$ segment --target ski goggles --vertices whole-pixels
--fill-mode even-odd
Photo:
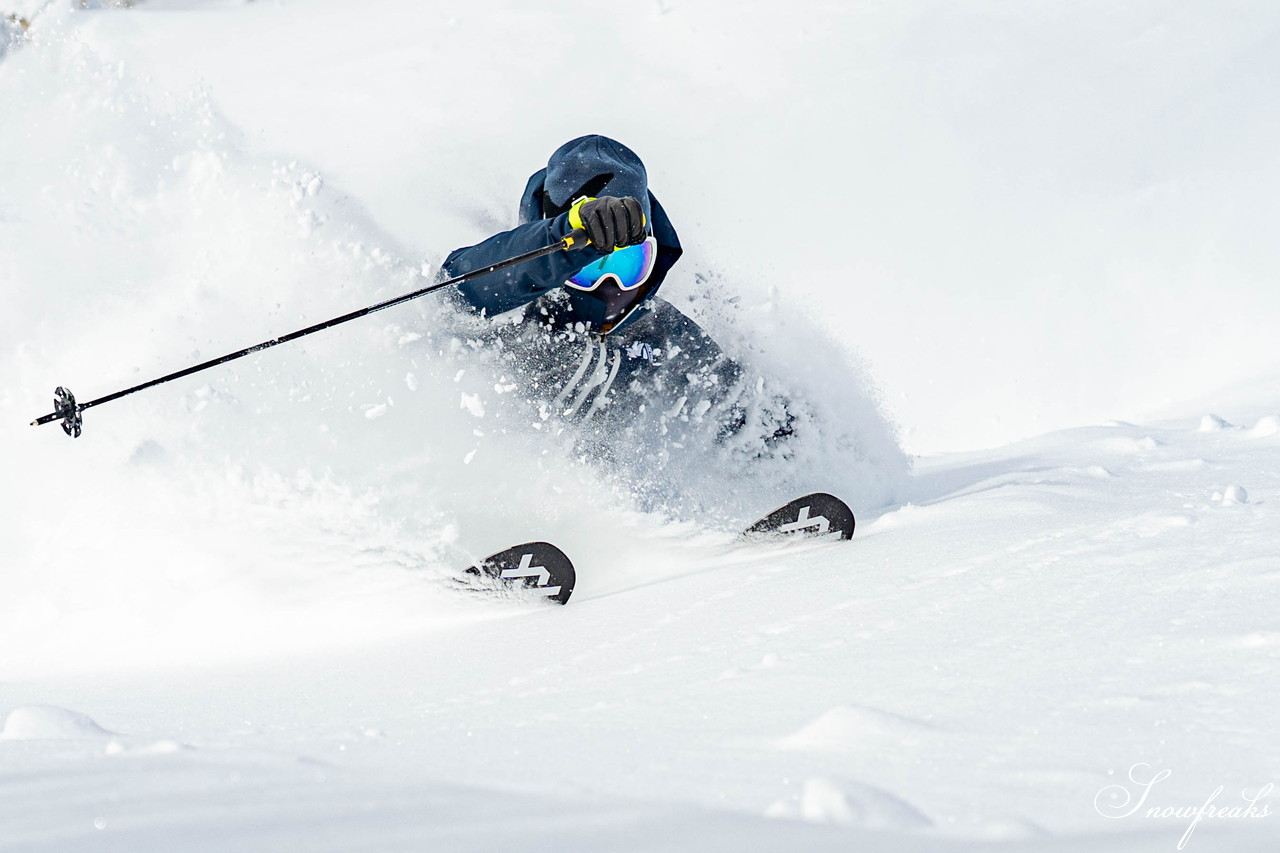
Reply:
[[[622,291],[630,291],[642,286],[654,270],[657,254],[656,239],[651,235],[642,243],[616,250],[581,269],[564,283],[568,286],[583,291],[593,291],[611,277]]]

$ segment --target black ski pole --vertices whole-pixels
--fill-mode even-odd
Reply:
[[[403,295],[340,316],[255,345],[157,378],[135,386],[83,403],[77,403],[73,394],[60,385],[54,393],[54,411],[31,422],[32,427],[61,420],[64,432],[71,437],[79,437],[83,427],[82,411],[172,380],[179,379],[240,358],[341,324],[403,303],[447,287],[559,251],[587,245],[589,241],[585,230],[577,229],[557,242]]]

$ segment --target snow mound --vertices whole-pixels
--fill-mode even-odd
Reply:
[[[67,740],[111,737],[114,733],[101,727],[88,716],[78,712],[53,706],[25,706],[13,710],[7,716],[0,740],[18,741],[31,740]]]
[[[1199,432],[1217,432],[1232,428],[1233,425],[1218,415],[1210,413],[1203,416],[1198,429]]]
[[[849,780],[837,780],[825,777],[814,777],[806,780],[798,797],[773,803],[765,812],[768,817],[797,818],[816,823],[829,823],[885,830],[904,830],[921,829],[933,826],[932,821],[912,805],[892,794],[873,786]]]
[[[892,713],[862,706],[844,705],[829,710],[796,732],[778,740],[776,746],[783,749],[810,751],[843,751],[873,749],[886,744],[905,745],[916,745],[935,731],[934,727],[926,723]]]
[[[1280,417],[1274,416],[1261,417],[1252,429],[1250,433],[1253,437],[1268,437],[1273,436],[1280,432]]]
[[[1244,504],[1248,502],[1248,496],[1247,492],[1242,486],[1232,484],[1228,486],[1220,493],[1215,493],[1214,499],[1225,506]]]

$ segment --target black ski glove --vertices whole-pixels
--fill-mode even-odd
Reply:
[[[573,205],[569,212],[570,227],[585,229],[591,244],[599,250],[609,252],[615,249],[638,244],[647,238],[645,218],[639,201],[631,197],[619,198],[607,196],[594,199],[584,199]]]

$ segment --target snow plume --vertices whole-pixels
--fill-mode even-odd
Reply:
[[[293,161],[252,155],[201,92],[157,93],[122,64],[106,63],[54,21],[25,52],[7,61],[7,111],[24,119],[0,125],[6,180],[0,190],[0,262],[6,290],[4,441],[32,452],[5,458],[5,555],[11,566],[3,623],[4,645],[21,652],[11,666],[32,667],[72,659],[150,660],[279,649],[403,626],[427,605],[402,569],[439,565],[455,531],[441,501],[414,504],[421,525],[398,551],[396,515],[382,511],[398,484],[383,468],[403,464],[405,447],[381,443],[409,421],[366,419],[367,406],[391,405],[404,387],[400,327],[377,321],[250,358],[86,413],[86,435],[72,444],[50,432],[32,442],[24,422],[48,409],[51,386],[63,382],[87,400],[421,285],[421,271],[403,262],[355,205],[329,191],[319,173]],[[425,302],[393,318],[410,325],[430,315]]]
[[[82,402],[429,284],[435,265],[409,256],[363,209],[311,165],[256,151],[200,91],[166,92],[122,63],[102,61],[57,11],[28,49],[6,61],[8,111],[24,120],[0,124],[4,182],[0,189],[0,268],[5,275],[3,441],[30,450],[5,459],[5,554],[13,566],[0,636],[32,668],[67,659],[67,648],[93,645],[78,661],[183,659],[258,649],[270,653],[476,614],[437,584],[423,582],[516,541],[551,538],[575,554],[692,530],[720,536],[800,491],[821,488],[851,496],[856,510],[884,506],[905,474],[905,460],[850,362],[769,301],[719,313],[696,261],[669,288],[685,310],[703,313],[750,373],[748,418],[763,416],[772,396],[796,401],[796,439],[773,460],[724,444],[669,442],[662,459],[605,467],[519,393],[502,352],[486,343],[490,322],[460,312],[437,295],[86,412],[85,436],[74,442],[24,425],[47,410],[54,385],[68,385]],[[584,582],[579,594],[632,582],[626,560]],[[671,417],[697,426],[697,400]],[[682,571],[680,554],[668,553],[668,572]]]
[[[791,494],[820,487],[846,497],[857,513],[880,509],[895,502],[908,471],[908,462],[899,446],[897,426],[885,417],[881,393],[859,353],[835,339],[812,311],[792,300],[786,289],[794,284],[784,279],[781,284],[741,273],[731,282],[715,260],[695,248],[686,259],[688,270],[677,277],[667,296],[723,344],[728,354],[746,367],[747,380],[764,409],[771,401],[786,400],[797,418],[795,440],[769,458],[776,464],[758,466],[756,489],[769,484]],[[751,411],[754,416],[769,420],[766,412]]]

